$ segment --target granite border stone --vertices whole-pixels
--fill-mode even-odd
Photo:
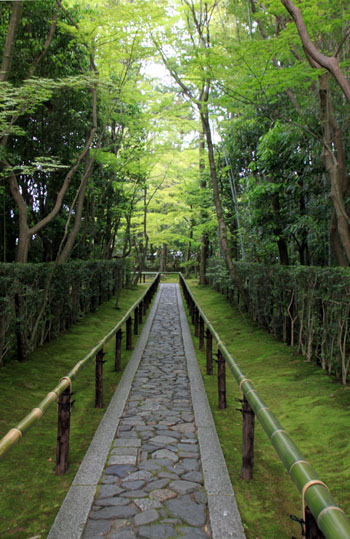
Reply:
[[[177,287],[177,293],[184,348],[187,361],[195,420],[198,430],[198,435],[204,479],[204,485],[208,495],[208,505],[210,522],[213,539],[245,539],[245,534],[235,497],[218,437],[205,390],[186,316],[179,287]]]

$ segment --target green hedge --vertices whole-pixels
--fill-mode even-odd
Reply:
[[[300,266],[291,267],[276,265],[266,265],[240,262],[235,264],[236,271],[243,283],[249,299],[249,305],[243,305],[243,301],[229,276],[222,259],[211,259],[208,265],[207,278],[209,283],[222,293],[226,294],[230,301],[249,311],[255,321],[287,344],[297,346],[298,351],[309,361],[315,361],[330,374],[335,374],[345,385],[347,381],[350,359],[350,268],[328,268]]]
[[[95,310],[98,305],[107,300],[123,286],[124,274],[124,263],[120,261],[78,261],[74,260],[54,268],[53,264],[0,264],[0,366],[7,359],[16,358],[21,361],[34,349],[38,346],[62,333],[86,314]],[[40,316],[45,296],[45,288],[52,274],[52,277],[43,314]]]

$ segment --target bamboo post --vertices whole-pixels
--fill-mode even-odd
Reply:
[[[122,335],[122,330],[120,329],[116,332],[115,341],[115,372],[119,372],[121,368],[121,355]]]
[[[212,336],[211,332],[209,328],[207,328],[206,333],[206,371],[207,375],[212,375],[213,373],[213,368],[212,347]]]
[[[134,312],[134,335],[138,335],[138,325],[139,317],[138,313],[139,309],[138,306],[136,306]]]
[[[202,317],[203,316],[199,316],[199,349],[202,350],[203,350],[204,346],[204,321]]]
[[[96,363],[95,378],[96,382],[95,395],[95,408],[103,408],[103,365],[105,362],[103,358],[105,354],[103,348],[97,352],[96,357]]]
[[[242,434],[243,438],[242,443],[242,458],[241,479],[247,480],[251,480],[253,477],[254,453],[254,437],[255,415],[248,401],[244,395],[242,402],[242,413],[243,419]]]
[[[127,319],[126,324],[126,350],[131,350],[132,348],[132,320],[131,316]]]
[[[220,349],[218,349],[217,358],[218,356],[218,369],[217,373],[218,381],[218,401],[219,409],[224,409],[227,407],[226,398],[226,384],[225,359]]]
[[[56,475],[63,475],[68,470],[69,464],[69,445],[70,425],[71,403],[70,401],[71,397],[71,386],[69,385],[61,394],[58,399],[58,421],[57,434],[56,457]]]

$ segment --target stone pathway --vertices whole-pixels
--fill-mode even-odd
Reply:
[[[117,430],[103,475],[101,485],[91,510],[83,535],[84,539],[103,537],[110,539],[133,539],[138,538],[161,539],[182,537],[188,539],[207,539],[212,537],[209,522],[207,501],[194,416],[178,309],[176,285],[161,286],[161,296],[148,341],[132,386],[128,401]]]

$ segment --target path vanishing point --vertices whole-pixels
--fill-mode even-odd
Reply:
[[[104,537],[111,539],[132,539],[139,538],[160,539],[175,538],[198,539],[241,539],[245,537],[235,498],[203,385],[178,285],[174,284],[161,284],[153,305],[124,374],[48,535],[48,539],[88,539]]]

